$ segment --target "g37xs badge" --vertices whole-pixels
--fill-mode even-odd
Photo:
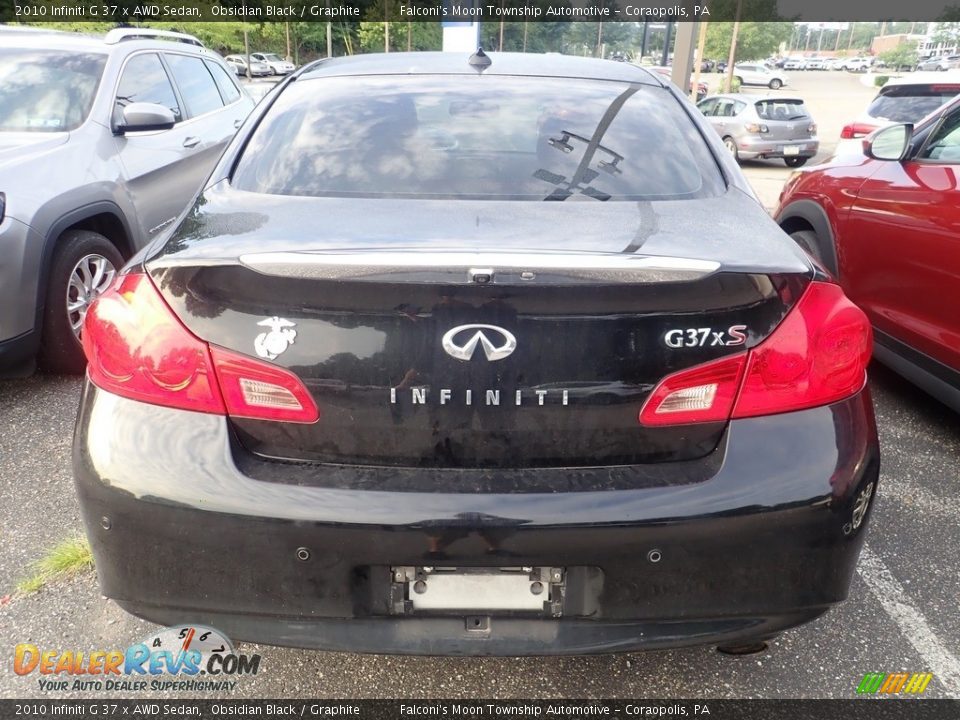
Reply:
[[[295,342],[297,333],[294,329],[295,323],[279,317],[275,316],[258,322],[258,326],[271,328],[269,332],[262,332],[255,338],[254,343],[255,350],[258,356],[272,360],[287,350],[289,346]]]
[[[663,339],[666,346],[672,348],[683,348],[744,345],[746,338],[745,331],[746,325],[735,325],[723,330],[715,330],[711,328],[693,328],[673,329],[666,332]]]

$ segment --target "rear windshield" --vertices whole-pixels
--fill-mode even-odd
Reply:
[[[26,50],[22,48],[0,48],[0,131],[19,132],[57,132],[73,130],[83,123],[89,113],[107,57],[101,54],[40,50]]]
[[[294,83],[280,96],[254,134],[237,167],[233,180],[237,188],[260,193],[307,196],[591,201],[694,198],[717,195],[725,189],[717,166],[698,130],[677,101],[665,89],[645,85],[572,79],[422,75],[414,76],[317,79]]]
[[[810,117],[809,113],[804,105],[803,101],[798,99],[773,99],[761,101],[755,103],[756,110],[759,117],[764,120],[772,121],[781,120],[785,121],[806,119]]]
[[[917,122],[946,103],[960,93],[960,83],[948,83],[931,85],[904,85],[884,88],[868,108],[868,114],[873,117],[898,122]]]

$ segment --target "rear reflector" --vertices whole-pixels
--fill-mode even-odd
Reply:
[[[645,403],[639,415],[640,424],[651,426],[724,421],[729,419],[775,414],[825,405],[851,396],[863,389],[872,346],[872,330],[864,313],[846,298],[839,286],[822,282],[811,282],[800,299],[770,336],[748,352],[714,361],[670,375],[659,383]]]
[[[143,274],[126,274],[92,304],[87,314],[82,335],[90,380],[100,388],[124,397],[148,403],[205,413],[288,422],[313,423],[320,417],[316,405],[299,378],[283,368],[207,344],[192,334],[179,320],[160,295],[149,278]]]

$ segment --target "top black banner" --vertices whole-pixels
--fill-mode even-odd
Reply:
[[[656,0],[0,0],[0,22],[114,22],[125,24],[154,21],[179,22],[239,21],[252,22],[403,21],[454,23],[485,22],[678,22],[781,21],[828,23],[859,21],[927,21],[960,22],[960,0],[953,3],[942,0],[848,0],[703,0],[657,4]]]

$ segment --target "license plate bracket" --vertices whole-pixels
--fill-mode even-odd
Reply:
[[[516,614],[561,617],[567,572],[563,568],[549,567],[459,567],[391,566],[391,606],[393,614],[414,615],[512,615]]]

